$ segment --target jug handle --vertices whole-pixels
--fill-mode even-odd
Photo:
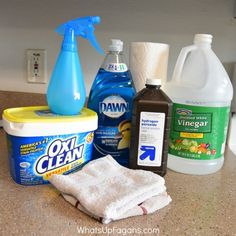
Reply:
[[[173,76],[174,77],[172,77],[174,81],[179,82],[179,81],[183,68],[185,62],[188,54],[189,53],[197,48],[196,45],[190,45],[192,46],[185,47],[182,49],[178,57],[177,62],[174,69]]]

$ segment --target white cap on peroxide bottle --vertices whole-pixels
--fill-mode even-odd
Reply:
[[[146,81],[146,85],[161,86],[161,79],[155,78],[147,78]]]
[[[109,45],[109,51],[123,51],[123,41],[122,41],[119,39],[111,39],[112,43],[113,44]]]

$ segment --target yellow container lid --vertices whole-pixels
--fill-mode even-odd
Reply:
[[[97,113],[87,108],[83,108],[78,115],[69,116],[65,116],[52,113],[47,106],[33,106],[31,107],[27,107],[11,108],[4,110],[3,115],[3,127],[6,132],[11,135],[25,137],[41,136],[58,135],[78,133],[88,132],[93,131],[97,129],[98,121]]]
[[[68,116],[59,115],[51,112],[48,106],[32,106],[30,107],[9,108],[3,111],[3,118],[6,120],[10,122],[23,123],[36,123],[43,122],[48,123],[53,122],[51,123],[60,122],[72,122],[85,121],[97,119],[97,113],[87,108],[83,108],[79,114],[78,115]]]

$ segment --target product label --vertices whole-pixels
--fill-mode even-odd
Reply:
[[[8,135],[8,146],[10,157],[10,168],[13,179],[18,183],[25,185],[43,184],[48,183],[47,179],[54,174],[67,174],[79,169],[91,159],[93,136],[94,136],[93,132],[86,132],[86,133],[40,137],[20,137]]]
[[[61,167],[74,162],[77,161],[83,157],[83,154],[84,144],[77,145],[77,138],[78,137],[74,136],[72,137],[67,139],[61,140],[63,139],[57,139],[51,142],[48,146],[46,150],[46,155],[40,156],[37,160],[35,164],[35,172],[40,175],[42,175],[49,171],[55,170]]]
[[[93,154],[94,158],[104,156],[108,154],[112,155],[119,163],[125,166],[128,166],[129,151],[131,122],[130,123],[131,115],[131,106],[130,108],[132,98],[116,94],[109,96],[105,97],[102,101],[98,103],[98,129],[95,131],[94,146]]]
[[[126,64],[124,63],[109,63],[109,65],[108,63],[104,69],[109,72],[126,72],[128,69]]]
[[[169,149],[169,153],[177,156],[190,159],[207,160],[219,158],[223,155],[224,151],[227,132],[230,107],[210,107],[194,106],[179,104],[173,104],[173,114],[170,137]]]
[[[137,164],[140,166],[161,166],[162,157],[163,143],[164,134],[165,120],[165,113],[149,112],[141,112],[140,115],[140,127],[139,134],[138,155]]]
[[[117,126],[107,126],[103,125],[99,126],[95,133],[94,151],[94,155],[103,156],[109,154],[113,156],[119,163],[124,165],[127,166],[128,164],[129,152],[130,140],[130,136],[131,124],[129,120],[124,120]]]
[[[129,105],[121,96],[115,95],[114,95],[106,97],[102,102],[99,103],[99,113],[102,113],[109,117],[114,118],[118,118],[124,114],[125,112],[129,111]]]
[[[33,112],[40,117],[54,117],[63,116],[55,113],[53,113],[48,109],[46,110],[37,110]]]

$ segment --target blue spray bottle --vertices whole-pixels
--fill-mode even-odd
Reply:
[[[61,50],[57,59],[49,84],[47,92],[47,99],[48,105],[52,112],[62,115],[73,115],[78,114],[83,107],[85,103],[86,97],[86,92],[84,83],[82,70],[80,64],[77,48],[76,36],[80,36],[88,40],[95,48],[98,52],[104,55],[103,51],[98,44],[94,35],[94,24],[100,23],[100,16],[88,16],[72,20],[67,22],[59,26],[55,31],[60,35],[64,35],[64,39],[62,43]]]

